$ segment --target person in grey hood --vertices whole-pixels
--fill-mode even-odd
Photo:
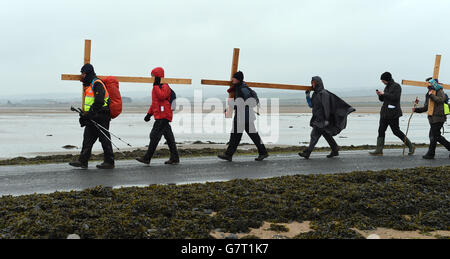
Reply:
[[[390,72],[386,72],[381,75],[381,80],[386,87],[385,87],[384,91],[377,91],[378,98],[383,104],[380,114],[380,123],[378,133],[377,144],[376,151],[368,153],[373,156],[382,156],[385,142],[385,134],[388,127],[390,127],[395,136],[396,136],[409,147],[409,155],[413,155],[415,152],[415,147],[412,143],[400,129],[399,122],[399,118],[403,116],[402,110],[400,105],[401,101],[401,97],[402,91],[401,86],[395,82]]]
[[[309,159],[311,154],[319,140],[323,136],[330,146],[332,150],[331,154],[326,157],[331,158],[339,156],[339,148],[333,137],[339,134],[342,130],[346,128],[348,115],[356,110],[344,101],[329,91],[325,90],[323,82],[320,77],[317,76],[312,78],[311,82],[314,93],[311,99],[310,92],[306,92],[307,96],[307,100],[309,107],[313,109],[313,114],[310,125],[313,129],[311,135],[310,145],[306,150],[298,154],[302,157]]]

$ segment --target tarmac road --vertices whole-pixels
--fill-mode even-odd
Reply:
[[[53,164],[22,166],[0,166],[0,196],[9,195],[13,196],[37,193],[52,193],[56,191],[82,190],[100,185],[112,187],[147,186],[153,184],[181,184],[226,181],[234,179],[260,179],[299,174],[320,174],[339,173],[368,170],[376,171],[397,168],[401,169],[428,166],[437,166],[450,165],[450,161],[447,150],[438,149],[436,160],[431,161],[423,160],[421,156],[426,153],[426,149],[418,149],[415,156],[408,156],[402,157],[402,150],[385,150],[384,157],[370,157],[366,151],[342,151],[340,157],[332,159],[325,158],[328,153],[313,153],[311,160],[303,160],[296,154],[285,154],[273,155],[263,162],[254,162],[254,156],[236,156],[233,163],[219,161],[216,157],[182,158],[182,164],[175,166],[164,165],[165,159],[153,160],[150,167],[140,164],[136,161],[117,161],[115,170],[102,171],[95,169],[95,163],[91,163],[89,170],[74,169],[66,164]]]

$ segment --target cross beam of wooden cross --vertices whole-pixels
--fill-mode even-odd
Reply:
[[[246,83],[249,87],[260,88],[278,89],[291,90],[297,90],[310,91],[312,90],[311,86],[293,85],[281,84],[265,83],[247,82],[246,80]],[[203,79],[202,81],[201,79],[201,84],[205,85],[224,86],[232,86],[232,83],[230,78],[230,81],[214,80],[209,80]],[[233,57],[231,74],[231,78],[232,78],[234,74],[238,71],[238,67],[239,59],[240,49],[236,48],[234,50]]]
[[[429,85],[429,83],[424,81],[416,81],[406,80],[402,80],[402,84],[404,85],[415,86],[424,87],[428,87]],[[434,79],[438,79],[439,78],[440,68],[441,59],[441,55],[436,55],[433,77]],[[450,89],[450,85],[439,83],[446,89]]]
[[[144,83],[153,84],[155,80],[155,77],[132,77],[118,76],[114,76],[119,82],[134,83]],[[160,81],[163,83],[170,84],[174,84],[191,85],[193,80],[189,79],[167,78],[164,78]],[[91,40],[85,40],[84,63],[82,64],[87,64],[91,62]],[[75,75],[71,74],[61,74],[61,80],[72,81],[81,81],[81,75],[79,74]],[[84,108],[84,97],[85,93],[82,87],[82,103],[83,103],[82,107]],[[103,79],[109,76],[101,76],[100,74],[99,79]]]

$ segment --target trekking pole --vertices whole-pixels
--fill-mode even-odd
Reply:
[[[111,139],[107,136],[105,132],[104,132],[98,127],[102,125],[100,125],[96,122],[90,119],[91,123],[93,123],[94,126],[102,133],[104,137],[106,137],[117,150],[120,151],[120,148],[117,147]],[[81,109],[78,110],[73,107],[71,107],[71,110],[80,114],[81,116],[82,114],[82,113]]]
[[[405,156],[406,144],[408,134],[410,126],[410,123],[413,116],[414,112],[412,112],[409,119],[407,129],[405,136],[403,148],[403,156]],[[419,102],[419,100],[417,96],[416,99],[414,103],[414,109],[418,107],[417,106]]]
[[[104,130],[104,131],[109,133],[111,135],[119,140],[125,144],[130,147],[132,147],[132,145],[126,142],[121,138],[114,134],[110,131],[94,121],[90,120],[93,122],[99,127]],[[78,110],[74,110],[77,111],[78,113],[82,113],[81,109],[79,107]]]

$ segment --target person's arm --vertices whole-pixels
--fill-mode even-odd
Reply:
[[[427,95],[425,103],[423,107],[416,108],[414,111],[416,113],[423,113],[428,111],[428,97]]]
[[[96,82],[93,87],[94,95],[94,103],[88,113],[88,117],[93,118],[97,112],[98,113],[103,108],[105,101],[105,95],[106,93],[104,88],[102,84],[98,82]]]
[[[310,108],[313,108],[311,96],[310,93],[311,95],[310,91],[307,91],[306,94],[306,99],[307,103]]]
[[[439,104],[443,104],[446,100],[446,98],[444,92],[441,90],[440,90],[435,94],[437,95],[431,94],[429,95],[430,97],[435,103]]]
[[[170,87],[166,84],[165,84],[160,87],[159,85],[155,85],[153,89],[153,93],[158,100],[162,101],[167,100],[170,98],[171,92]]]
[[[396,102],[400,100],[402,91],[400,86],[396,84],[395,84],[390,87],[389,87],[388,91],[385,91],[383,97],[384,99],[382,100],[386,100],[392,102]]]
[[[321,99],[324,113],[325,123],[325,127],[328,126],[330,119],[331,110],[330,103],[330,97],[328,93],[329,92],[323,91],[321,95]]]

